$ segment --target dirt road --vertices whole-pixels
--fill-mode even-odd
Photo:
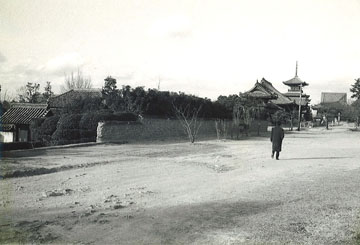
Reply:
[[[3,159],[1,169],[8,172],[17,169],[25,169],[34,174],[37,168],[52,169],[58,172],[27,177],[4,179],[0,181],[0,243],[15,242],[100,244],[347,244],[355,243],[354,237],[360,230],[359,218],[360,204],[360,134],[340,127],[331,130],[315,129],[285,135],[283,150],[279,162],[270,158],[271,145],[268,138],[254,138],[238,141],[204,141],[192,145],[188,143],[104,145],[75,148],[45,150],[22,153]]]

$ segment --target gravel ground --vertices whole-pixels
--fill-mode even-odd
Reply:
[[[188,143],[127,144],[119,145],[96,145],[78,148],[53,149],[19,152],[3,159],[1,163],[1,173],[8,173],[8,177],[0,181],[0,243],[63,243],[86,244],[356,244],[355,237],[360,228],[359,220],[360,202],[360,163],[359,158],[360,132],[349,132],[347,127],[338,126],[327,131],[323,129],[313,129],[306,131],[286,133],[279,162],[270,158],[271,145],[268,138],[253,138],[237,141],[204,141],[192,145]],[[15,178],[17,170],[32,176]],[[54,169],[53,173],[47,173],[42,169]]]

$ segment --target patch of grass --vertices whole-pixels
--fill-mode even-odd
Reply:
[[[12,228],[9,224],[8,226],[2,226],[0,229],[0,244],[24,244],[29,242],[27,238],[27,236],[25,232],[22,232],[13,227]]]
[[[6,224],[0,225],[0,244],[44,244],[42,243],[48,244],[53,242],[59,238],[52,233],[46,232],[43,230],[49,222],[35,221],[27,222],[29,221],[24,221],[16,224]]]

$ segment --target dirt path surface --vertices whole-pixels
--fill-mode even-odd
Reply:
[[[355,242],[354,237],[359,230],[360,192],[360,133],[350,131],[346,128],[337,127],[331,130],[315,129],[285,135],[282,153],[279,162],[270,158],[271,145],[268,138],[256,138],[238,141],[204,141],[192,145],[188,143],[152,144],[98,145],[88,147],[56,149],[13,154],[13,156],[2,159],[2,172],[23,169],[34,171],[39,168],[58,169],[53,173],[16,178],[7,178],[0,181],[0,243],[16,242],[31,243],[118,244],[350,244]]]

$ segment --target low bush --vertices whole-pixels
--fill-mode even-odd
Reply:
[[[41,130],[41,126],[45,120],[45,118],[35,118],[37,119],[33,119],[30,123],[31,140],[36,142],[41,141],[41,136],[42,132]]]
[[[56,145],[61,144],[63,144],[58,142],[65,142],[70,141],[75,144],[78,140],[80,143],[80,132],[79,125],[82,115],[80,114],[62,114],[57,124],[57,126],[55,132],[51,135],[52,144]]]
[[[60,117],[58,116],[52,116],[44,119],[42,124],[37,128],[35,129],[31,129],[32,135],[33,135],[32,140],[35,141],[39,141],[43,143],[45,145],[50,145],[51,139],[52,134],[55,132],[57,125],[57,123]],[[36,138],[35,139],[34,135],[37,134]]]
[[[59,116],[55,115],[56,116],[47,117],[41,126],[40,130],[41,128],[42,135],[51,136],[55,131],[57,127],[57,124],[60,118]]]

